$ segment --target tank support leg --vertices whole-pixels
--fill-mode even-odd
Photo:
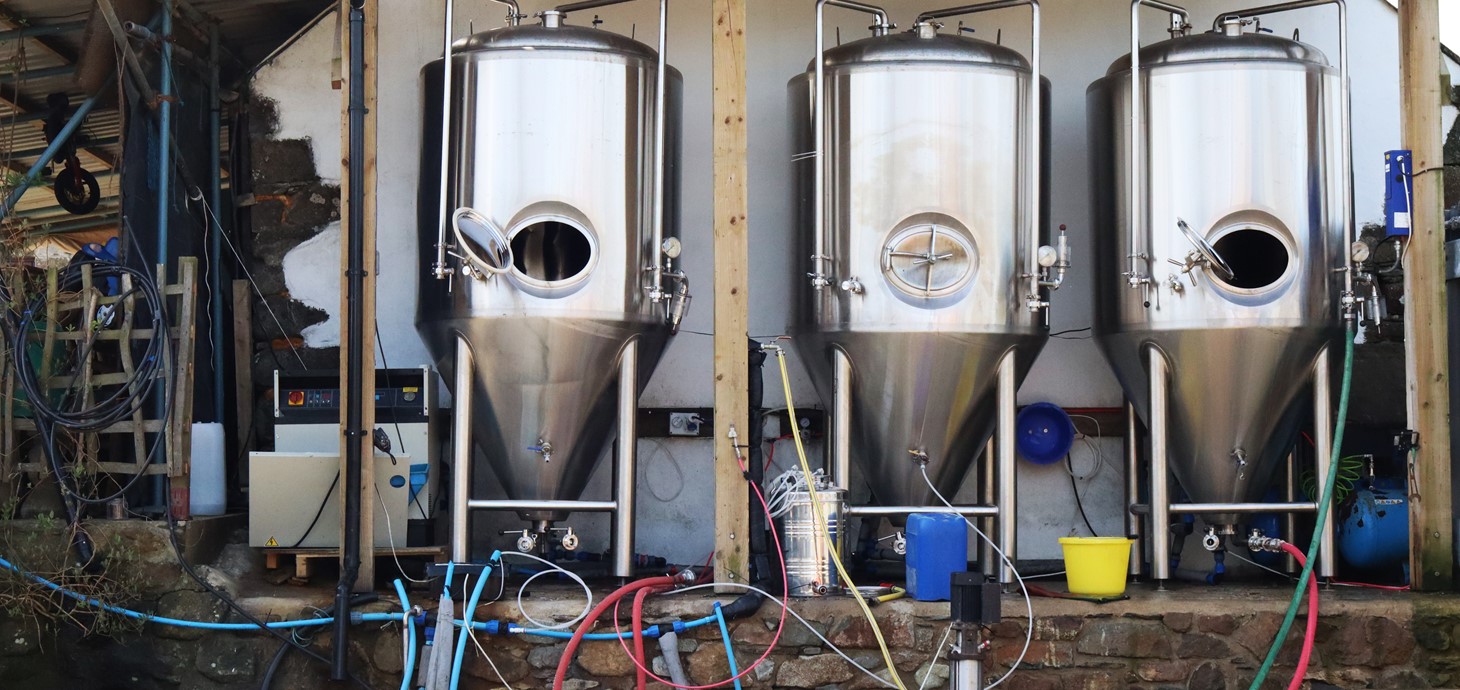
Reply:
[[[1126,478],[1126,509],[1124,518],[1127,536],[1132,540],[1131,555],[1129,565],[1129,573],[1132,578],[1140,578],[1144,573],[1145,550],[1143,536],[1144,527],[1141,518],[1131,509],[1139,500],[1139,424],[1134,406],[1129,401],[1125,405],[1126,420],[1125,441]]]
[[[471,488],[471,464],[472,456],[471,419],[473,391],[474,365],[472,352],[464,340],[458,338],[456,345],[454,394],[452,418],[452,494],[451,507],[452,517],[451,556],[452,562],[464,563],[469,561],[470,512],[469,503]]]
[[[1316,360],[1314,367],[1314,409],[1315,473],[1321,493],[1321,480],[1326,478],[1333,453],[1333,424],[1330,389],[1330,357],[1329,350],[1326,346]],[[1324,522],[1316,527],[1321,532],[1320,543],[1315,570],[1319,578],[1330,579],[1335,575],[1333,558],[1334,552],[1333,510],[1331,505]],[[1321,496],[1314,496],[1314,501],[1321,500]]]
[[[619,366],[617,407],[618,425],[616,445],[615,506],[613,527],[614,533],[614,576],[628,579],[634,575],[634,551],[637,430],[638,376],[637,341],[631,341],[624,347]]]
[[[1000,548],[1008,562],[1000,565],[1000,584],[1007,585],[1015,582],[1011,564],[1016,562],[1016,538],[1017,532],[1016,511],[1017,491],[1015,469],[1015,421],[1017,384],[1015,371],[1017,351],[1011,349],[1001,360],[998,371],[998,385],[997,440],[995,446],[997,454],[997,482],[998,540]]]
[[[983,506],[995,505],[996,461],[995,441],[991,435],[985,447],[980,466],[980,499]],[[978,539],[980,568],[987,579],[995,577],[999,571],[998,561],[991,544],[983,539]],[[995,518],[991,517],[979,518],[981,529],[986,535],[993,534],[995,530]]]
[[[1296,476],[1297,450],[1293,449],[1285,458],[1285,492],[1284,499],[1290,503],[1297,502]],[[1293,544],[1297,538],[1296,513],[1287,512],[1284,517],[1283,533],[1282,539]],[[1291,575],[1297,571],[1297,561],[1290,555],[1284,555],[1284,570]]]
[[[1170,509],[1168,453],[1168,426],[1169,420],[1168,405],[1167,364],[1161,352],[1151,347],[1148,351],[1150,388],[1150,441],[1151,445],[1150,470],[1150,529],[1152,553],[1151,575],[1161,587],[1170,577]]]

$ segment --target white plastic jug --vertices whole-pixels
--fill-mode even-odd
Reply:
[[[223,425],[219,423],[193,423],[192,428],[191,456],[190,511],[193,516],[220,515],[226,511],[226,483],[225,438]]]

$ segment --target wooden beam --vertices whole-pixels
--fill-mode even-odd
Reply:
[[[349,69],[343,69],[341,96],[341,149],[343,153],[340,190],[341,208],[341,229],[348,229],[353,213],[364,217],[363,248],[366,270],[364,279],[362,313],[363,324],[361,397],[365,401],[361,427],[367,432],[357,441],[363,449],[359,489],[361,500],[359,542],[362,556],[354,591],[373,591],[376,561],[373,557],[374,531],[374,508],[377,502],[374,473],[374,449],[370,432],[375,426],[375,362],[376,264],[376,121],[379,0],[364,0],[364,92],[366,112],[364,116],[364,183],[363,206],[357,209],[350,206]],[[341,233],[341,275],[340,329],[342,345],[350,326],[348,292],[345,287],[351,246],[348,230]],[[342,61],[347,65],[350,52],[350,32],[349,28],[350,0],[341,0],[339,13]],[[340,366],[341,401],[349,400],[347,363],[342,347]],[[345,476],[345,409],[341,408],[341,477]],[[342,509],[341,514],[341,545],[345,543]],[[341,482],[340,506],[344,505],[344,483]],[[404,521],[397,533],[404,539]]]
[[[1449,590],[1453,585],[1453,541],[1448,363],[1448,330],[1444,263],[1442,127],[1442,106],[1438,0],[1401,0],[1399,7],[1399,36],[1401,71],[1402,146],[1412,152],[1413,172],[1412,228],[1404,266],[1407,409],[1410,427],[1418,432],[1419,442],[1413,461],[1418,497],[1411,501],[1411,575],[1414,589]]]
[[[252,369],[254,352],[252,334],[252,296],[248,279],[234,280],[232,286],[233,331],[235,368],[235,392],[237,416],[237,457],[247,459],[243,451],[251,449],[251,441],[255,431],[253,418],[255,405]],[[246,482],[249,476],[246,466],[239,468],[238,476]]]
[[[749,574],[750,544],[747,491],[734,444],[749,438],[748,385],[748,225],[745,29],[746,25],[746,0],[712,0],[713,98],[713,146],[714,358],[715,492],[716,508],[715,575],[718,582],[747,583]]]

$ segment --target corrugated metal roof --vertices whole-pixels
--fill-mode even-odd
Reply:
[[[0,173],[12,179],[29,169],[46,145],[42,119],[48,93],[67,92],[74,108],[88,96],[78,82],[99,82],[116,71],[116,52],[110,33],[95,7],[95,0],[0,0],[0,34],[23,27],[68,26],[67,31],[0,41]],[[207,56],[209,29],[215,24],[221,39],[220,70],[224,87],[241,77],[320,12],[337,4],[332,0],[175,0],[174,44],[199,56]],[[88,139],[79,153],[83,167],[97,175],[104,197],[98,210],[86,217],[69,215],[57,206],[52,190],[44,182],[28,190],[15,209],[15,221],[31,232],[50,227],[85,228],[84,218],[91,218],[99,226],[115,227],[119,179],[110,173],[121,153],[121,118],[113,96],[90,113],[81,131]],[[161,8],[157,0],[111,0],[120,18],[146,24]]]

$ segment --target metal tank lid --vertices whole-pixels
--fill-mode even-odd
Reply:
[[[625,36],[609,31],[579,26],[561,25],[554,27],[533,25],[498,28],[478,33],[457,41],[453,45],[453,53],[505,50],[575,50],[603,52],[640,57],[647,60],[657,60],[657,53],[653,48]]]
[[[1299,62],[1324,67],[1330,66],[1324,54],[1315,47],[1298,41],[1263,33],[1243,33],[1235,36],[1217,31],[1169,39],[1143,47],[1140,52],[1141,68],[1177,64],[1216,61],[1239,61],[1243,60]],[[1114,62],[1107,71],[1107,76],[1130,71],[1130,55],[1126,54]]]
[[[916,30],[880,36],[868,37],[825,50],[826,67],[899,62],[933,62],[1000,66],[1028,70],[1030,65],[1017,51],[979,39],[951,34],[934,34],[929,37],[920,36]],[[814,59],[808,63],[808,72],[815,69]]]

